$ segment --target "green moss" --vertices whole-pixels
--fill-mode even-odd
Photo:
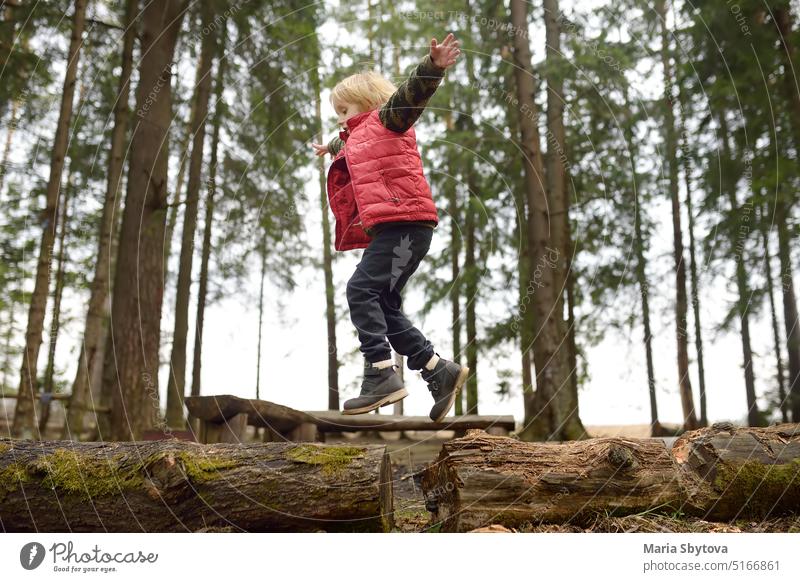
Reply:
[[[0,455],[4,454],[13,448],[9,445],[5,444],[0,444]]]
[[[120,489],[129,490],[143,486],[143,477],[137,466],[123,471],[119,465],[120,456],[105,459],[88,457],[76,451],[59,448],[52,453],[38,458],[28,464],[28,470],[33,473],[44,473],[42,485],[49,488],[80,495],[85,499],[117,493]]]
[[[174,456],[181,461],[188,477],[195,483],[202,483],[213,479],[219,476],[219,470],[238,466],[238,462],[229,458],[210,456],[194,453],[187,451],[177,451]]]
[[[771,465],[753,461],[748,461],[740,465],[729,466],[721,462],[717,467],[717,473],[714,480],[714,487],[719,493],[723,493],[722,504],[731,508],[736,513],[740,512],[746,515],[763,515],[800,506],[800,459],[794,459],[790,464]]]
[[[364,455],[364,449],[358,447],[342,446],[323,446],[303,444],[295,447],[286,452],[286,457],[291,460],[311,464],[320,465],[324,474],[329,475],[334,474],[348,465],[354,459]]]
[[[29,475],[24,466],[14,463],[12,463],[0,470],[0,501],[4,500],[7,494],[17,489],[22,484],[31,480]]]
[[[125,454],[118,454],[108,458],[98,458],[86,456],[76,451],[59,448],[52,453],[41,457],[29,463],[27,469],[31,473],[44,473],[42,485],[49,488],[58,489],[63,492],[76,494],[86,499],[115,494],[122,490],[132,490],[142,488],[152,466],[169,455],[174,456],[182,466],[188,479],[195,483],[202,483],[217,477],[220,469],[238,465],[234,460],[217,457],[206,457],[201,454],[185,451],[164,450],[150,455],[139,461],[126,465],[124,463]]]

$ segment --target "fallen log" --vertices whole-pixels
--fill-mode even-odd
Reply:
[[[688,506],[710,520],[728,520],[744,517],[766,518],[771,516],[787,514],[800,514],[800,423],[786,423],[763,428],[749,427],[737,427],[730,423],[715,423],[712,427],[689,432],[678,438],[672,446],[671,454],[679,468]]]
[[[212,528],[230,528],[234,531],[390,531],[393,526],[392,480],[389,458],[384,445],[349,446],[300,443],[201,444],[174,440],[125,442],[78,443],[67,441],[36,441],[1,438],[0,443],[0,528],[7,532],[190,532]]]
[[[786,424],[765,428],[737,428],[724,424],[686,433],[676,441],[671,453],[660,439],[599,438],[563,443],[530,443],[470,429],[465,437],[445,443],[439,456],[421,474],[421,483],[434,524],[440,523],[442,531],[470,531],[493,523],[512,528],[528,523],[586,524],[600,515],[625,515],[643,512],[696,515],[705,519],[726,520],[740,517],[765,518],[785,513],[800,513],[800,424]]]

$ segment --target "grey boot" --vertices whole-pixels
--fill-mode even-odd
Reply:
[[[469,374],[469,368],[440,357],[433,370],[422,368],[421,373],[424,380],[428,383],[428,387],[434,400],[434,404],[429,415],[433,421],[438,422],[444,418],[452,406],[458,394]]]
[[[342,413],[350,415],[367,413],[380,407],[397,402],[408,395],[401,377],[397,374],[395,365],[380,369],[373,366],[369,362],[365,362],[364,373],[360,395],[344,402]]]

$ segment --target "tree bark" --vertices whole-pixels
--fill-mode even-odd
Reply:
[[[764,247],[765,278],[767,285],[767,291],[770,307],[770,317],[776,361],[776,367],[778,391],[778,407],[781,412],[782,423],[789,422],[789,412],[787,394],[785,389],[784,370],[781,352],[781,343],[774,290],[774,283],[772,267],[772,256],[770,250],[770,241],[767,227],[762,225],[762,240]],[[759,224],[766,225],[766,212],[762,206]]]
[[[151,2],[144,9],[141,35],[142,53],[137,91],[137,114],[140,119],[133,131],[125,208],[123,213],[118,256],[115,272],[111,335],[112,356],[106,359],[113,369],[104,374],[104,380],[113,382],[108,392],[112,395],[109,436],[113,440],[138,440],[145,429],[155,426],[159,417],[159,399],[158,382],[160,326],[164,287],[162,266],[167,205],[167,183],[169,140],[168,134],[171,118],[171,69],[175,47],[186,5],[186,0],[167,0],[157,3]]]
[[[0,519],[5,531],[16,532],[191,532],[210,527],[227,527],[237,532],[308,531],[391,531],[393,524],[391,464],[384,445],[353,446],[287,443],[244,443],[203,445],[192,442],[171,440],[118,443],[66,443],[51,440],[40,444],[0,438]]]
[[[570,332],[569,322],[574,324],[572,306],[566,322],[564,318],[564,306],[571,276],[572,245],[569,212],[569,199],[566,186],[567,160],[566,133],[563,117],[564,110],[563,63],[560,45],[561,34],[559,4],[558,0],[543,0],[546,40],[545,48],[547,68],[547,164],[546,175],[550,224],[550,247],[557,250],[558,259],[554,261],[553,278],[555,306],[555,316],[561,318],[560,328],[563,334],[559,341],[560,348],[567,351],[564,363],[567,384],[562,387],[565,417],[563,422],[562,435],[570,439],[586,438],[586,432],[580,419],[576,377],[577,372],[574,336]]]
[[[103,364],[102,353],[106,337],[107,299],[109,295],[112,237],[117,222],[122,178],[124,166],[125,147],[128,141],[130,78],[133,66],[133,49],[136,36],[136,18],[139,0],[127,0],[126,7],[120,77],[114,107],[114,127],[112,131],[105,196],[98,234],[98,247],[93,281],[91,287],[83,340],[77,368],[68,405],[62,439],[72,438],[77,440],[84,431],[84,415],[92,378]]]
[[[259,253],[261,258],[260,281],[259,291],[258,326],[257,354],[256,375],[256,388],[255,386],[256,399],[260,399],[260,382],[261,360],[262,336],[264,305],[264,284],[266,272],[266,267],[267,251],[263,247],[259,247]]]
[[[63,294],[65,271],[65,249],[69,212],[70,196],[72,187],[71,166],[71,161],[67,170],[65,185],[59,210],[58,226],[59,230],[58,241],[58,254],[55,281],[52,297],[52,311],[49,335],[48,355],[42,392],[52,393],[54,389],[55,363],[55,354],[60,330],[61,306]],[[39,422],[40,432],[44,432],[47,420],[46,418],[40,418]],[[49,406],[43,411],[43,416],[47,416],[49,412]]]
[[[686,129],[686,116],[684,110],[683,87],[678,83],[678,93],[680,133],[683,138],[681,161],[683,166],[684,180],[686,191],[686,200],[688,223],[690,270],[690,284],[695,334],[695,347],[697,355],[698,376],[700,395],[700,415],[699,426],[708,426],[704,357],[699,300],[699,279],[697,269],[695,236],[694,213],[692,197],[691,168],[691,161],[688,153],[690,146]],[[674,17],[676,9],[674,1],[672,7]]]
[[[225,85],[225,76],[227,60],[225,53],[227,19],[221,25],[218,54],[219,55],[214,94],[215,103],[211,147],[211,156],[207,188],[205,221],[201,257],[201,262],[198,286],[198,295],[195,332],[191,396],[199,396],[201,391],[202,345],[204,322],[208,283],[208,275],[211,247],[212,229],[213,225],[217,187],[218,152],[220,130],[224,113],[223,93]]]
[[[743,368],[745,384],[748,422],[750,426],[763,426],[764,423],[757,405],[750,333],[750,325],[749,308],[751,293],[748,288],[748,280],[745,264],[746,257],[745,252],[746,235],[749,231],[749,225],[743,237],[739,228],[731,230],[731,245],[734,251],[736,264],[735,271],[738,299],[736,308],[739,315],[741,330],[740,335],[743,354]],[[736,195],[736,182],[739,173],[734,170],[734,162],[729,140],[729,132],[724,110],[718,113],[720,128],[720,138],[722,142],[722,153],[725,166],[728,171],[723,174],[721,182],[730,205],[731,214],[744,216],[742,222],[750,222],[750,215],[753,211],[752,203],[746,204],[749,209],[739,206]]]
[[[38,389],[38,358],[41,345],[47,299],[49,289],[51,256],[57,225],[57,209],[63,168],[67,150],[80,51],[85,22],[86,0],[75,0],[70,44],[68,48],[66,70],[59,114],[51,156],[49,177],[46,189],[46,205],[41,215],[42,233],[33,292],[31,296],[20,375],[20,381],[11,436],[18,438],[34,438],[37,425],[35,418],[35,400]]]
[[[563,314],[557,312],[558,290],[554,269],[561,258],[557,248],[552,248],[549,233],[551,221],[544,184],[545,176],[537,121],[539,116],[537,105],[534,100],[535,88],[530,48],[527,35],[513,35],[516,93],[520,106],[520,129],[525,175],[524,187],[527,199],[529,255],[529,280],[527,284],[532,290],[535,325],[533,350],[537,386],[532,406],[527,407],[530,414],[526,416],[520,436],[525,440],[559,440],[571,438],[565,428],[567,416],[569,378],[566,346],[563,342]],[[527,4],[520,0],[511,0],[511,22],[513,30],[528,30]]]
[[[685,434],[668,450],[659,439],[597,438],[560,444],[526,443],[507,437],[489,435],[479,430],[469,430],[466,437],[445,442],[437,460],[429,465],[422,474],[422,485],[427,507],[444,531],[462,532],[493,523],[512,528],[527,523],[589,524],[599,514],[625,515],[646,511],[668,514],[682,512],[708,519],[766,518],[783,513],[796,513],[800,503],[800,424],[786,424],[764,428],[737,428],[724,422]]]
[[[460,358],[462,350],[461,339],[462,322],[461,307],[460,302],[462,285],[460,263],[462,239],[459,226],[461,212],[458,200],[458,191],[455,180],[448,180],[447,186],[448,209],[450,229],[450,264],[452,284],[449,291],[449,297],[451,305],[451,331],[454,357]],[[452,101],[444,115],[447,131],[452,133],[455,129],[455,124],[452,113],[453,109]],[[456,417],[464,414],[464,393],[460,390],[456,397],[454,411]],[[448,167],[455,167],[451,147],[447,149],[448,160]]]
[[[784,189],[780,192],[775,208],[779,239],[779,254],[783,295],[784,319],[787,340],[788,362],[789,373],[787,386],[792,414],[792,420],[796,422],[800,421],[800,320],[798,316],[797,301],[794,287],[790,243],[786,221],[791,214],[794,200],[789,190]],[[781,56],[784,62],[783,86],[786,95],[790,124],[793,132],[795,151],[800,150],[800,96],[797,90],[797,82],[794,74],[797,62],[794,45],[792,41],[792,14],[790,10],[790,3],[774,8],[774,14],[778,35],[778,39],[782,47]]]
[[[631,186],[633,199],[634,223],[634,250],[636,258],[635,273],[640,292],[643,326],[643,342],[645,350],[651,422],[651,436],[656,437],[664,434],[664,430],[659,420],[658,414],[656,384],[652,346],[652,336],[650,317],[649,294],[650,285],[647,278],[644,235],[642,227],[642,209],[637,176],[637,155],[634,141],[633,120],[627,119],[624,126],[624,134],[631,166],[632,179]],[[628,85],[624,86],[625,110],[633,114],[633,110],[629,98]]]
[[[322,265],[325,284],[326,318],[328,373],[328,390],[327,405],[329,410],[340,410],[338,373],[339,369],[338,350],[336,331],[336,314],[335,291],[333,279],[333,271],[332,240],[328,206],[325,160],[322,155],[318,161],[318,171],[320,195],[320,208],[322,219],[323,253],[323,260]],[[316,120],[319,134],[318,143],[324,143],[323,126],[321,110],[321,93],[322,89],[317,68],[313,68],[311,72],[316,99]]]
[[[200,63],[197,70],[194,115],[191,124],[193,138],[186,198],[176,297],[175,317],[170,372],[168,378],[166,412],[167,426],[181,430],[185,429],[186,425],[183,404],[185,393],[186,366],[188,335],[188,322],[195,235],[197,219],[208,105],[212,84],[211,69],[217,42],[214,32],[208,32],[202,35]],[[213,30],[214,16],[211,0],[203,0],[200,10],[202,15],[201,24],[204,31]]]
[[[465,158],[467,164],[464,169],[467,194],[465,206],[465,251],[464,266],[465,282],[464,287],[465,297],[466,353],[467,365],[470,371],[466,384],[466,409],[461,411],[465,414],[478,414],[478,344],[476,306],[478,299],[478,270],[476,262],[476,213],[472,198],[479,195],[477,188],[472,159]],[[477,91],[477,85],[474,67],[475,56],[465,52],[465,64],[470,85],[466,93],[466,114],[464,120],[477,145],[478,131],[473,118],[475,106],[472,99],[473,91]],[[469,13],[471,3],[467,0],[466,7]]]
[[[798,316],[797,301],[794,285],[790,237],[787,226],[788,214],[787,204],[780,199],[776,205],[776,219],[779,243],[778,252],[781,269],[781,280],[784,322],[787,345],[789,372],[787,388],[793,423],[800,421],[800,320]]]
[[[673,253],[676,272],[676,333],[678,380],[684,418],[684,428],[690,430],[699,426],[695,409],[689,370],[687,314],[686,277],[681,221],[681,210],[679,196],[677,146],[672,92],[673,76],[669,53],[669,38],[666,21],[665,0],[657,0],[655,6],[661,29],[661,55],[665,88],[664,101],[664,119],[666,164],[668,173],[668,187],[672,205],[673,239],[674,244]]]

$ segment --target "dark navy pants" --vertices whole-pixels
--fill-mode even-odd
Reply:
[[[421,370],[434,354],[434,347],[417,328],[413,326],[401,310],[402,302],[401,291],[428,251],[431,243],[433,228],[417,225],[406,225],[402,222],[386,224],[365,249],[353,275],[348,281],[346,290],[351,319],[357,330],[362,352],[367,362],[374,363],[392,358],[391,349],[407,357],[407,365],[412,370]]]

